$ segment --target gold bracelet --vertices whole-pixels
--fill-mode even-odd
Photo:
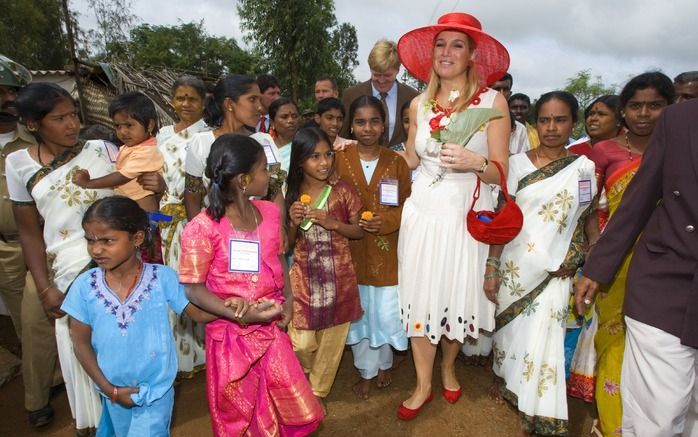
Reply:
[[[50,288],[54,288],[54,285],[50,285],[45,288],[38,294],[40,297],[44,295]]]
[[[501,265],[501,261],[499,258],[493,257],[488,257],[486,260],[486,266],[488,266],[493,267],[498,269]]]
[[[479,173],[483,173],[487,170],[489,163],[488,159],[487,158],[483,156],[484,162],[482,166],[477,172]]]
[[[501,278],[501,274],[497,269],[497,271],[485,274],[484,277],[485,280],[492,279],[499,279]]]

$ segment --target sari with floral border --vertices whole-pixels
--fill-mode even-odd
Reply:
[[[24,181],[38,211],[44,221],[43,237],[46,245],[47,260],[53,273],[53,282],[58,289],[66,293],[75,278],[89,267],[91,262],[81,222],[86,209],[98,199],[114,194],[110,189],[84,189],[72,183],[72,176],[77,169],[89,169],[91,177],[100,177],[113,172],[118,149],[111,143],[104,141],[88,141],[79,143],[62,153],[46,166],[41,167],[36,163],[37,171],[32,174],[26,172]],[[101,413],[101,399],[92,382],[74,355],[69,331],[68,316],[56,320],[55,327],[59,358],[72,414],[75,419],[77,429],[93,428],[98,425]],[[27,154],[26,159],[31,159]]]
[[[161,212],[172,217],[172,222],[159,222],[159,228],[162,246],[163,263],[178,272],[181,248],[180,243],[180,235],[187,222],[187,218],[183,200],[183,195],[185,188],[185,162],[189,140],[196,134],[210,129],[202,119],[179,132],[174,132],[174,125],[163,127],[157,135],[158,147],[164,158],[164,164],[162,170],[167,189],[160,202],[160,208]],[[188,378],[193,377],[194,373],[203,369],[205,365],[205,340],[204,325],[192,321],[190,317],[183,313],[179,315],[170,310],[170,322],[172,326],[176,347],[178,362],[179,377]]]
[[[562,267],[575,270],[583,261],[585,237],[584,226],[587,216],[593,211],[592,199],[596,194],[595,184],[589,184],[592,191],[588,200],[580,199],[580,180],[593,180],[594,163],[584,156],[568,156],[537,169],[525,153],[510,157],[508,185],[524,215],[524,225],[518,236],[505,246],[501,258],[502,279],[496,314],[496,330],[493,336],[494,372],[501,380],[500,388],[502,396],[518,408],[524,431],[541,435],[567,435],[567,412],[564,345],[565,325],[573,278],[554,277],[551,273]]]

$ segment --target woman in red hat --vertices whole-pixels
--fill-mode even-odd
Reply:
[[[477,18],[463,13],[451,13],[441,17],[437,24],[410,31],[399,40],[398,49],[403,64],[411,74],[428,84],[426,92],[414,99],[410,107],[410,125],[405,156],[411,168],[419,167],[420,172],[413,184],[411,196],[404,205],[398,251],[401,317],[410,338],[417,375],[417,385],[411,396],[400,405],[397,416],[405,420],[415,417],[423,405],[432,400],[432,370],[437,347],[440,342],[442,349],[441,373],[444,399],[454,404],[461,396],[461,387],[455,375],[455,359],[466,336],[477,338],[481,330],[492,331],[494,327],[495,296],[486,296],[483,290],[483,278],[489,245],[476,241],[468,232],[465,217],[471,205],[478,176],[487,184],[499,184],[500,174],[490,160],[498,161],[507,171],[510,128],[509,111],[505,98],[487,86],[502,77],[509,65],[509,54],[500,43],[483,31]],[[494,209],[494,198],[484,183],[475,210]]]

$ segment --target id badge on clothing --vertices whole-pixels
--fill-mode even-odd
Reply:
[[[118,154],[120,149],[118,148],[113,144],[107,141],[104,141],[105,148],[107,152],[108,157],[111,163],[116,163],[117,157],[118,159]]]
[[[394,180],[384,180],[379,183],[380,203],[382,205],[395,206],[399,206],[399,185],[398,181]]]
[[[264,144],[263,147],[267,160],[267,164],[270,165],[277,164],[279,161],[276,156],[272,146],[268,144]]]
[[[581,179],[578,181],[579,191],[579,203],[582,204],[590,203],[592,200],[592,183],[591,179]]]
[[[260,245],[259,241],[246,240],[240,239],[231,239],[229,242],[229,272],[255,273],[259,273],[260,269]]]

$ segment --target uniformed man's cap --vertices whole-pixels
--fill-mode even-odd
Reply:
[[[30,72],[25,67],[1,54],[0,55],[0,85],[19,88],[29,84],[32,80]]]

